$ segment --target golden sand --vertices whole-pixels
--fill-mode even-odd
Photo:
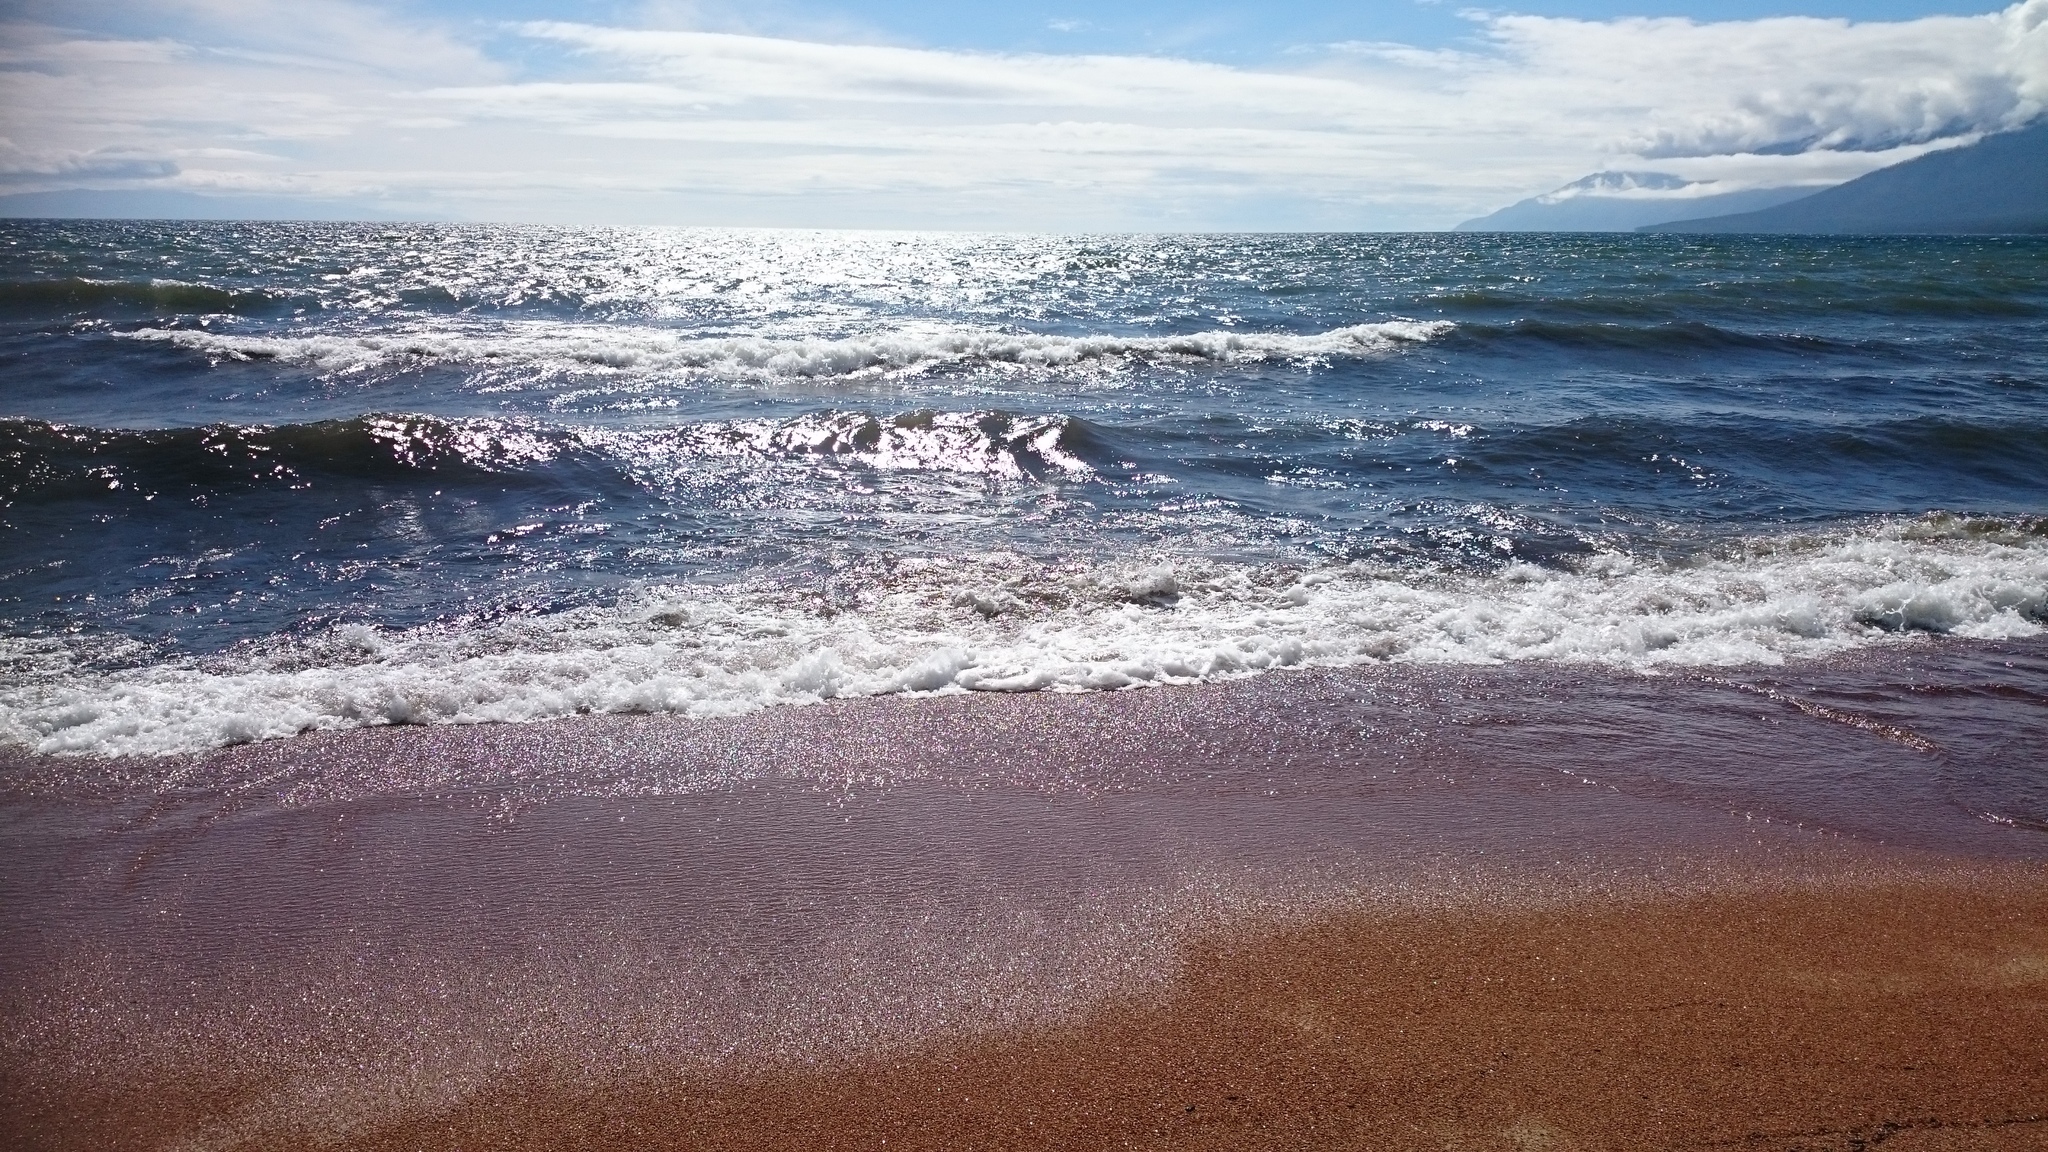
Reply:
[[[1346,917],[1207,943],[1166,998],[1108,1006],[1073,1024],[933,1049],[739,1077],[687,1075],[575,1087],[513,1079],[441,1112],[353,1139],[354,1148],[1080,1149],[1084,1148],[1637,1149],[2048,1149],[2048,879],[2037,872],[1984,879],[1931,879],[1675,897],[1610,906]]]

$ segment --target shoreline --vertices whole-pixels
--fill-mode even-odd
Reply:
[[[1237,679],[1106,691],[980,692],[845,698],[704,718],[668,712],[587,713],[526,722],[393,724],[331,729],[165,756],[56,756],[0,745],[0,804],[154,802],[169,810],[214,802],[235,809],[301,809],[380,798],[484,797],[517,808],[569,799],[680,796],[794,782],[848,794],[912,783],[1066,793],[1163,792],[1257,795],[1439,784],[1596,785],[1652,802],[1712,809],[1936,854],[2003,855],[2004,830],[2048,831],[2048,791],[2028,780],[2033,754],[2048,755],[2048,731],[2034,706],[2048,698],[2048,637],[2014,641],[1949,640],[1777,665],[1653,672],[1560,662],[1274,669]]]
[[[176,646],[112,657],[117,635],[20,637],[0,647],[29,674],[0,694],[0,739],[37,753],[92,756],[200,755],[231,743],[394,724],[474,724],[644,713],[720,718],[772,707],[953,692],[1054,693],[1221,684],[1262,673],[1403,671],[1420,676],[1521,664],[1539,678],[1573,672],[1702,678],[1861,663],[1910,663],[1956,645],[2039,650],[2046,642],[2034,613],[2048,577],[2035,522],[1929,513],[1918,518],[1876,517],[1790,532],[1671,544],[1689,559],[1602,551],[1571,563],[1408,569],[1399,564],[1202,560],[1034,560],[1012,552],[890,561],[879,583],[827,596],[776,581],[621,588],[609,602],[388,628],[341,624],[308,632],[222,634],[179,656]]]

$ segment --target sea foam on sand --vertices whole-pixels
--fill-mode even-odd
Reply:
[[[1936,633],[1984,639],[2038,635],[2048,614],[2048,539],[2028,526],[1935,517],[1880,522],[1852,531],[1758,538],[1692,561],[1670,562],[1606,552],[1562,570],[1517,563],[1487,574],[1405,570],[1360,563],[1298,569],[1185,559],[1148,565],[1050,566],[1014,556],[905,561],[858,592],[851,607],[773,584],[649,587],[610,606],[390,631],[348,624],[309,638],[112,668],[83,645],[47,637],[6,640],[11,682],[0,688],[0,740],[47,754],[171,754],[313,730],[385,724],[526,721],[586,712],[671,712],[702,717],[833,698],[970,691],[1087,691],[1222,679],[1278,668],[1390,662],[1473,664],[1539,659],[1638,668],[1783,663]]]

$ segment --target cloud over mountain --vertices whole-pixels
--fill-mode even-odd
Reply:
[[[1582,101],[1645,109],[1644,123],[1615,137],[1617,146],[1647,158],[1816,149],[1878,150],[1963,134],[2017,128],[2041,113],[2048,90],[2048,3],[2031,0],[1995,14],[1965,17],[1941,16],[1901,22],[1869,22],[1793,17],[1703,24],[1681,19],[1634,19],[1600,22],[1505,16],[1491,20],[1488,31],[1505,56],[1525,64],[1511,85],[1547,103],[1576,91]]]

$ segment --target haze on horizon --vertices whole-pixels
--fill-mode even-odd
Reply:
[[[195,194],[306,207],[307,214],[567,223],[1084,230],[1440,229],[1599,170],[1667,172],[1715,190],[1837,182],[1927,151],[2030,124],[2048,107],[2048,0],[1997,7],[1941,0],[1736,2],[1549,0],[1481,10],[1415,0],[1176,6],[1140,1],[1085,7],[1035,0],[989,15],[901,0],[766,4],[283,0],[16,0],[0,28],[0,195],[73,189]]]

